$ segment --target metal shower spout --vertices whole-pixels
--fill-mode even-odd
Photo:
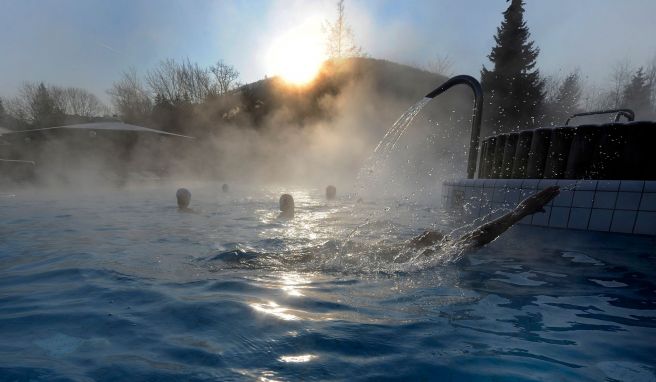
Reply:
[[[480,135],[480,131],[482,118],[483,98],[483,90],[478,80],[468,75],[458,75],[451,78],[434,90],[426,95],[427,98],[434,98],[456,85],[463,84],[469,86],[472,90],[474,94],[474,102],[472,112],[472,123],[469,154],[468,158],[467,175],[469,179],[473,178],[476,172]]]

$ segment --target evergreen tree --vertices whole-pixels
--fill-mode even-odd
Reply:
[[[533,127],[540,118],[540,114],[544,96],[544,80],[540,77],[539,70],[535,69],[539,49],[529,40],[530,36],[529,30],[523,18],[524,9],[522,0],[512,0],[510,5],[504,13],[504,20],[498,28],[495,38],[496,45],[488,57],[495,66],[490,70],[483,67],[481,73],[481,82],[489,103],[485,110],[485,118],[487,126],[495,131],[510,131],[528,127]]]
[[[579,72],[576,71],[569,74],[560,84],[555,95],[552,95],[553,99],[549,99],[545,108],[548,111],[549,117],[552,121],[552,124],[561,124],[571,115],[579,112],[579,105],[582,93],[582,89]]]
[[[638,116],[643,118],[651,113],[650,92],[650,88],[647,76],[645,74],[641,66],[632,77],[631,80],[624,89],[623,96],[623,107],[629,108],[635,111]]]

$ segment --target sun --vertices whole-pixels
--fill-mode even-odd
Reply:
[[[281,77],[286,81],[292,84],[299,85],[303,85],[308,83],[314,79],[318,73],[325,58],[324,41],[320,23],[318,23],[313,20],[309,20],[283,33],[276,38],[271,45],[267,57],[268,72]]]

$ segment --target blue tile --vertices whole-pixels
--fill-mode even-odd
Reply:
[[[620,181],[618,180],[599,180],[597,186],[597,190],[604,191],[618,191],[620,186]]]
[[[554,227],[566,228],[567,226],[569,216],[570,208],[562,207],[552,207],[549,222],[549,226]]]
[[[638,210],[641,198],[641,193],[637,192],[619,192],[618,195],[616,206],[615,208],[621,210]]]
[[[581,191],[577,190],[574,194],[572,205],[573,207],[577,207],[588,208],[592,207],[594,195],[594,191]]]
[[[656,192],[656,181],[645,181],[644,186],[644,192]]]
[[[656,211],[656,193],[648,193],[646,192],[642,194],[642,198],[639,209],[642,211]]]
[[[606,209],[593,209],[591,213],[590,221],[588,227],[589,230],[602,231],[609,231],[612,218],[613,211]]]
[[[583,208],[571,208],[570,215],[568,224],[568,228],[581,229],[587,229],[588,223],[590,219],[591,209]]]
[[[617,198],[617,192],[597,191],[594,196],[594,201],[593,208],[601,208],[612,209],[615,207],[615,203]]]
[[[636,219],[637,213],[636,211],[624,211],[616,210],[614,213],[610,230],[613,232],[629,233],[633,233],[634,224]]]
[[[643,190],[644,185],[644,181],[630,180],[622,180],[621,183],[620,187],[620,191],[642,192]]]
[[[635,226],[634,233],[639,234],[656,235],[656,212],[644,212],[640,211],[638,214]]]
[[[532,222],[532,215],[528,215],[519,221],[518,224],[525,225],[530,225]]]
[[[551,207],[546,206],[548,207],[544,207],[545,211],[544,213],[538,212],[534,214],[533,215],[532,224],[535,225],[544,226],[548,226],[549,224],[549,220],[551,209]]]
[[[597,181],[595,180],[579,180],[576,186],[576,190],[594,190],[596,189]]]
[[[559,195],[554,199],[553,204],[554,206],[569,207],[571,206],[573,201],[574,191],[561,191]]]

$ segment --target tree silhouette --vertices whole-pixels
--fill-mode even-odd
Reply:
[[[492,50],[488,58],[495,65],[490,71],[484,66],[481,71],[481,82],[490,105],[486,107],[486,118],[487,126],[492,127],[493,131],[510,131],[533,126],[540,119],[539,115],[544,97],[544,80],[540,77],[539,70],[535,69],[539,49],[529,40],[530,36],[529,30],[523,18],[524,9],[522,0],[512,0],[510,5],[504,13],[504,19],[497,31],[495,38],[496,45]]]
[[[579,70],[570,73],[561,81],[557,81],[555,93],[550,95],[545,102],[545,110],[551,123],[556,125],[561,124],[570,116],[578,112],[582,94],[582,88]]]
[[[624,89],[623,96],[623,107],[630,108],[634,110],[639,117],[641,117],[651,113],[650,93],[651,91],[647,76],[646,76],[642,67],[640,67],[632,77],[630,81]]]

